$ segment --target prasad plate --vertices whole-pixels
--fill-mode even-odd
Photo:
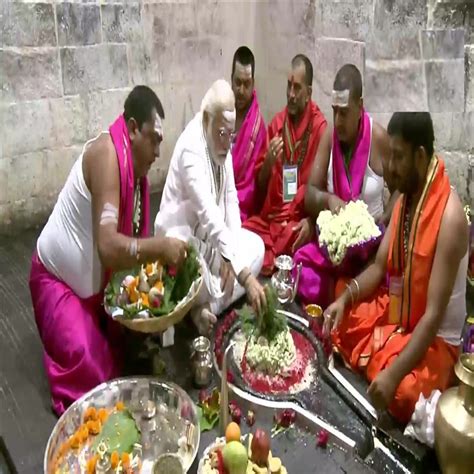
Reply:
[[[140,450],[141,468],[138,472],[142,474],[153,472],[153,466],[159,456],[166,453],[179,453],[185,473],[189,470],[197,454],[200,440],[200,432],[197,408],[187,393],[175,384],[148,377],[127,377],[113,380],[100,385],[86,394],[71,405],[58,421],[49,438],[44,457],[44,473],[48,474],[56,472],[54,464],[59,448],[78,428],[83,422],[84,413],[88,407],[103,408],[113,407],[118,402],[122,402],[132,415],[141,434]],[[67,469],[60,472],[85,473],[84,458],[79,449],[76,455],[68,455]],[[187,442],[183,444],[183,437]]]

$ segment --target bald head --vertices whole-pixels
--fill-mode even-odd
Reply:
[[[305,75],[305,84],[308,86],[312,86],[313,78],[313,68],[311,62],[308,57],[302,54],[297,54],[292,60],[292,68],[295,69],[300,66],[304,67]]]
[[[357,102],[362,98],[362,80],[361,73],[355,65],[351,64],[346,64],[340,68],[336,75],[334,82],[333,89],[339,92],[349,90],[351,99]]]

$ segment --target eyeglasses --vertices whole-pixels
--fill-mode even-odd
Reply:
[[[227,143],[231,143],[233,142],[236,135],[234,132],[229,132],[226,130],[222,128],[220,130],[219,128],[218,134],[221,141],[227,140]]]

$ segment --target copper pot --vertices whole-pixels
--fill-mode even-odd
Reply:
[[[442,394],[437,405],[434,424],[435,436],[435,445],[439,463],[443,474],[472,474],[474,470],[474,354],[466,354],[461,355],[455,367],[455,372],[460,382],[459,386],[449,389]]]

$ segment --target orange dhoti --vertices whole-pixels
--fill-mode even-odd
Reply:
[[[265,251],[264,260],[261,273],[266,276],[271,276],[274,266],[275,257],[284,254],[292,255],[292,247],[298,235],[298,231],[292,230],[300,221],[281,222],[273,221],[267,221],[258,216],[254,216],[246,221],[244,227],[258,234],[263,240],[265,247]]]
[[[332,335],[334,344],[354,370],[364,372],[369,382],[373,381],[379,373],[391,365],[408,344],[415,328],[424,315],[427,307],[428,288],[441,220],[450,192],[450,186],[443,161],[437,157],[433,157],[428,168],[425,185],[413,219],[413,223],[406,244],[404,237],[404,223],[407,210],[407,197],[402,195],[394,207],[390,228],[390,240],[387,267],[387,277],[399,279],[402,289],[400,297],[395,293],[389,297],[387,288],[381,288],[367,300],[359,303],[346,314],[340,326]],[[454,346],[439,337],[434,337],[422,360],[403,378],[397,389],[389,410],[396,418],[405,423],[409,421],[421,393],[427,398],[436,389],[442,391],[448,388],[453,378],[453,370],[459,354],[459,346]],[[394,298],[392,315],[389,311],[390,298]]]
[[[397,326],[388,324],[388,311],[389,297],[386,289],[381,291],[368,302],[362,302],[346,315],[338,330],[332,334],[333,342],[346,361],[355,370],[365,374],[369,382],[372,382],[379,373],[390,365],[406,346],[411,337],[411,333],[397,331]],[[442,391],[449,387],[453,380],[453,369],[459,354],[459,346],[452,346],[439,337],[436,337],[420,363],[408,374],[404,378],[397,389],[389,410],[393,416],[403,423],[408,423],[421,393],[427,398],[436,389]]]

